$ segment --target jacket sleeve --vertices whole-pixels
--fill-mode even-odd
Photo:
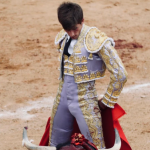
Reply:
[[[113,46],[112,46],[110,41],[107,41],[104,45],[102,49],[98,52],[98,54],[102,59],[104,62],[106,66],[106,67],[110,73],[110,82],[106,91],[103,97],[102,102],[105,105],[111,108],[114,108],[115,103],[116,103],[119,96],[122,90],[124,85],[127,80],[127,73],[122,62],[117,53],[117,52]]]

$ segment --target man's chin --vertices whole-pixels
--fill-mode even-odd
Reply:
[[[71,37],[71,39],[77,39],[78,37],[76,35],[75,37]]]

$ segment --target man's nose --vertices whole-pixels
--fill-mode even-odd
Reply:
[[[75,35],[74,31],[70,31],[70,37],[73,37]]]

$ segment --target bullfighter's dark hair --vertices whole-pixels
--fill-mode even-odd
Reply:
[[[59,6],[57,10],[58,18],[59,21],[64,29],[69,31],[70,30],[74,29],[76,25],[77,24],[81,24],[81,23],[83,19],[83,11],[82,9],[78,4],[70,2],[65,2],[63,3]]]

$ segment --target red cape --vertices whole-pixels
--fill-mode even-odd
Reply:
[[[119,150],[132,150],[128,142],[120,125],[118,119],[125,114],[125,112],[117,103],[114,108],[115,109],[107,108],[101,112],[103,113],[100,114],[102,115],[102,121],[103,131],[105,143],[106,148],[110,148],[113,147],[115,139],[115,134],[114,129],[115,127],[118,131],[121,139],[121,149]],[[39,145],[42,146],[48,146],[49,138],[50,122],[50,118],[48,118],[48,119],[45,131]],[[74,125],[73,133],[72,134],[76,133],[80,133],[80,131],[76,122],[75,120]]]

